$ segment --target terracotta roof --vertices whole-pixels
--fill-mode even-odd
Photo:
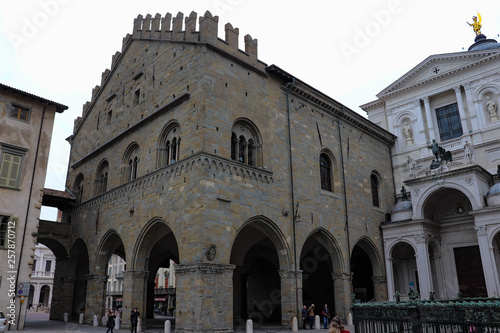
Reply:
[[[75,197],[68,191],[67,190],[63,191],[45,188],[43,190],[43,195],[45,196],[49,196],[57,198],[73,200],[75,200]]]
[[[56,109],[56,112],[61,113],[69,108],[66,106],[58,103],[38,96],[21,90],[16,88],[11,87],[7,85],[0,83],[0,88],[4,90],[9,90],[16,93],[36,99],[42,102],[47,103],[51,105],[55,105]]]

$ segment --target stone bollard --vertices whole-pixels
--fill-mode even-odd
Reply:
[[[137,333],[139,333],[143,332],[142,325],[142,319],[140,318],[138,318],[137,331]]]
[[[166,320],[164,324],[164,333],[171,333],[171,324],[170,320]]]
[[[81,313],[79,316],[79,324],[82,325],[84,321],[84,313]]]
[[[64,314],[64,322],[68,322],[69,320],[69,315],[66,311]]]
[[[107,326],[108,318],[106,315],[104,315],[101,320],[103,326],[105,327]]]
[[[314,327],[317,330],[321,328],[320,321],[320,317],[319,315],[315,315],[314,320],[315,318]]]
[[[246,322],[246,333],[253,333],[253,321],[250,319],[249,318]]]
[[[353,325],[353,323],[352,314],[349,312],[346,319],[347,323],[347,325],[351,325],[349,326]]]
[[[115,329],[120,329],[121,319],[118,315],[115,319]]]
[[[98,317],[97,315],[94,315],[93,326],[95,326],[95,327],[99,326],[99,322]]]
[[[292,322],[292,331],[294,332],[298,332],[298,322],[297,317],[293,317]]]

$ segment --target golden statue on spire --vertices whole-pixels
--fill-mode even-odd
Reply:
[[[466,23],[470,25],[468,26],[472,26],[474,31],[476,35],[480,35],[481,33],[480,28],[481,30],[482,25],[481,24],[482,20],[481,16],[478,11],[478,16],[473,16],[473,22],[472,24],[468,23],[468,22]]]

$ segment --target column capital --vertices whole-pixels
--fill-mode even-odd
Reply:
[[[453,87],[453,89],[455,92],[456,93],[460,93],[460,91],[461,85],[460,85]]]
[[[475,226],[475,230],[477,234],[477,236],[483,236],[487,235],[487,226],[485,225],[478,225],[480,226]]]
[[[296,272],[292,270],[279,270],[278,272],[281,279],[294,279],[296,275],[300,277],[301,279],[302,271],[298,271]]]
[[[149,272],[147,271],[134,271],[126,270],[128,271],[123,271],[124,280],[125,279],[130,279],[134,280],[135,279],[146,279],[149,274]]]
[[[193,263],[189,264],[175,264],[175,271],[176,275],[187,275],[195,273],[208,274],[222,274],[226,273],[233,272],[236,266],[231,264],[226,264],[204,263]]]
[[[103,274],[86,274],[86,277],[88,281],[101,282],[106,282],[107,280],[107,275]]]
[[[470,89],[470,82],[467,82],[463,85],[465,89]]]
[[[425,102],[424,103],[428,104],[429,102],[429,97],[427,96],[426,96],[421,99]]]
[[[372,276],[372,281],[376,284],[385,284],[386,282],[386,276]]]
[[[431,235],[423,233],[419,233],[421,234],[415,234],[414,237],[417,243],[428,243],[429,241],[432,237]]]
[[[346,272],[344,273],[332,273],[331,275],[333,280],[337,280],[348,281],[352,280],[352,273],[348,273]]]

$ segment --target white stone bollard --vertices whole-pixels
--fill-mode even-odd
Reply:
[[[101,320],[103,326],[105,327],[107,326],[108,318],[106,315],[104,315]]]
[[[349,312],[346,319],[347,323],[347,325],[351,325],[349,326],[353,325],[353,323],[352,314]]]
[[[166,320],[164,324],[164,333],[171,333],[171,324],[170,320]]]
[[[68,322],[69,320],[69,315],[66,311],[64,314],[64,322]]]
[[[121,319],[117,314],[117,317],[115,319],[115,329],[120,329]]]
[[[84,320],[84,313],[81,313],[79,316],[79,323],[80,325],[83,324]]]
[[[298,322],[297,317],[293,317],[292,322],[292,331],[294,332],[298,332]]]
[[[253,321],[250,319],[249,318],[246,322],[246,333],[253,333]]]
[[[94,325],[95,327],[99,326],[99,322],[98,317],[97,315],[94,315],[93,323],[93,327]]]
[[[140,318],[138,318],[137,331],[137,333],[139,333],[143,332],[142,327],[142,319]]]
[[[314,328],[317,330],[321,328],[320,321],[320,317],[319,315],[315,315],[314,320],[315,318]]]

